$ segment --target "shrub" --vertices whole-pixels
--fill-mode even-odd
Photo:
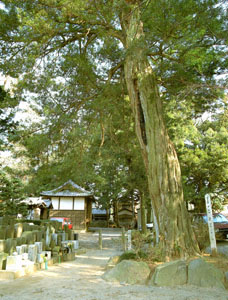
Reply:
[[[145,233],[147,234],[143,234],[139,231],[136,230],[132,231],[132,243],[135,247],[136,254],[139,256],[138,254],[142,249],[144,244],[153,242],[152,241],[152,237],[150,232]]]
[[[136,253],[133,251],[127,251],[123,253],[119,258],[119,259],[118,263],[124,260],[135,260],[137,257]]]
[[[151,247],[148,248],[147,257],[148,260],[154,262],[163,262],[164,260],[163,253],[162,249],[160,245],[155,245],[157,246]]]

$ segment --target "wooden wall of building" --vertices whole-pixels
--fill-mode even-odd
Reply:
[[[80,210],[82,211],[76,210],[78,211],[68,210],[50,210],[50,215],[49,213],[50,218],[53,217],[67,217],[71,219],[73,225],[73,229],[85,229],[86,226],[85,221],[85,210]]]

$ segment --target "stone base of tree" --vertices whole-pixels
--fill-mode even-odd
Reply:
[[[215,267],[211,264],[210,263],[206,263],[203,259],[197,259],[191,261],[188,266],[188,284],[192,285],[196,285],[202,287],[221,288],[225,288],[224,286],[225,274],[220,270]]]
[[[148,279],[150,273],[150,269],[148,265],[144,262],[139,262],[127,260],[123,260],[112,269],[105,272],[102,277],[104,279],[107,281],[114,282],[118,282],[130,284],[145,284],[147,279]]]
[[[187,267],[186,262],[179,260],[177,261],[167,262],[167,263],[160,265],[156,268],[154,273],[150,281],[149,280],[149,285],[164,286],[171,286],[182,285],[187,283]]]
[[[118,264],[112,269],[107,271],[103,274],[103,278],[107,281],[115,281],[123,283],[134,284],[146,284],[156,286],[166,286],[189,285],[193,285],[201,287],[218,288],[225,289],[224,284],[225,278],[225,274],[220,270],[211,264],[204,261],[202,258],[192,260],[188,263],[182,260],[178,260],[162,264],[157,267],[152,275],[149,268],[146,263],[127,260],[124,260]]]

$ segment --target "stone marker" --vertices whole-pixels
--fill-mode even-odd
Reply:
[[[5,252],[9,254],[13,253],[16,248],[16,244],[15,246],[14,241],[12,238],[10,238],[6,240],[5,245]]]
[[[131,243],[132,235],[132,231],[130,230],[128,230],[128,240],[127,249],[129,252],[132,248],[132,241]]]
[[[26,231],[22,233],[22,238],[23,236],[26,240],[26,244],[33,244],[35,243],[34,234],[33,236],[32,231]]]
[[[16,223],[14,226],[14,237],[16,238],[20,238],[23,232],[23,224],[21,223]]]
[[[79,241],[77,240],[71,240],[73,241],[69,241],[72,243],[73,247],[74,250],[79,249]]]
[[[16,255],[14,256],[7,256],[6,266],[6,270],[17,269],[21,268],[22,266],[22,256],[20,255]]]
[[[49,247],[51,239],[50,236],[50,232],[49,227],[47,227],[45,239],[46,245],[46,247]]]
[[[30,231],[30,227],[28,223],[24,222],[26,223],[23,223],[23,232]]]
[[[0,253],[5,251],[5,244],[6,244],[5,240],[0,240]]]
[[[42,242],[35,242],[35,244],[37,247],[37,253],[40,254],[42,253],[42,247],[43,249],[42,244]]]
[[[28,250],[28,259],[31,261],[36,262],[37,256],[37,246],[35,245],[29,245]]]
[[[23,247],[21,246],[16,246],[16,250],[18,255],[22,255],[23,253]]]
[[[56,233],[52,233],[52,239],[55,243],[56,246],[58,242],[58,234]]]
[[[62,237],[62,241],[66,241],[66,234],[67,233],[63,232],[61,233],[60,233]]]
[[[102,277],[104,279],[107,281],[113,282],[117,282],[131,284],[145,284],[148,278],[150,273],[150,269],[148,265],[144,262],[139,262],[128,260],[123,260],[112,269],[105,272]]]
[[[1,226],[0,229],[0,239],[4,239],[3,240],[6,238],[6,226]]]
[[[0,218],[0,224],[3,225],[8,225],[9,223],[8,217],[4,216]]]
[[[24,253],[28,252],[28,245],[27,244],[23,244],[22,246],[21,244],[22,249],[22,253]]]
[[[42,233],[38,230],[33,230],[32,233],[34,237],[34,242],[39,242],[42,238]]]
[[[41,241],[42,243],[42,250],[45,251],[46,247],[46,243],[44,238],[43,237]]]
[[[57,235],[57,245],[60,246],[61,246],[62,238],[62,234],[61,233]]]
[[[220,288],[224,289],[224,276],[223,272],[215,267],[211,264],[210,263],[206,263],[203,259],[199,258],[199,259],[192,260],[189,264],[188,269],[188,284],[203,287],[216,288]]]
[[[1,253],[0,254],[0,270],[4,270],[6,267],[6,260],[8,255],[6,255],[8,254],[3,252]]]
[[[10,238],[14,238],[14,226],[12,225],[8,225],[6,229],[6,239]]]
[[[73,230],[70,230],[68,233],[68,237],[70,240],[74,240],[74,234]]]
[[[56,245],[54,239],[53,241],[52,239],[49,246],[51,249],[52,250]]]
[[[20,245],[26,244],[26,238],[24,237],[18,237],[17,239],[16,237],[17,246],[22,246]]]
[[[183,285],[187,283],[187,269],[186,262],[181,260],[176,260],[178,261],[173,261],[165,263],[156,267],[155,271],[150,281],[149,280],[149,285],[164,286],[170,286]]]
[[[26,260],[27,262],[28,258],[28,253],[23,253],[22,256],[22,260]]]

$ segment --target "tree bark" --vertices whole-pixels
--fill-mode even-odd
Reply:
[[[140,197],[140,205],[141,221],[141,225],[142,233],[144,233],[145,234],[147,230],[146,225],[146,216],[145,201],[144,195],[141,194]]]
[[[136,132],[139,141],[144,162],[148,178],[149,192],[151,199],[153,211],[158,222],[159,239],[163,250],[163,254],[166,259],[176,256],[182,257],[196,254],[199,250],[193,232],[184,201],[181,179],[181,175],[179,163],[174,147],[168,135],[163,117],[163,110],[155,75],[146,55],[143,45],[145,47],[143,28],[143,24],[140,18],[140,10],[139,6],[129,7],[129,11],[124,12],[122,18],[122,24],[126,39],[125,41],[126,57],[124,68],[127,87],[130,100],[135,118]]]

